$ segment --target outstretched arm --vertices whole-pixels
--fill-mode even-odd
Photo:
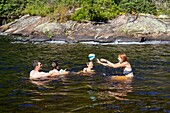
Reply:
[[[106,65],[107,63],[107,66],[115,68],[114,64],[115,66],[115,64],[105,59],[100,59],[100,61],[105,63]]]
[[[126,66],[126,62],[122,63],[115,63],[115,64],[105,59],[99,59],[101,60],[97,59],[97,61],[100,65],[101,64],[105,66],[108,66],[113,68],[117,68],[124,67]]]
[[[102,64],[104,66],[109,66],[107,62],[101,61],[98,59],[97,58],[97,63]]]

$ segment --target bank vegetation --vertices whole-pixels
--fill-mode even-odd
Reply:
[[[142,13],[156,15],[166,15],[170,16],[170,4],[169,0],[1,0],[0,7],[0,25],[2,25],[14,20],[26,14],[28,14],[32,16],[44,16],[48,17],[51,21],[62,22],[64,22],[68,20],[74,20],[80,22],[92,21],[105,22],[116,17],[117,15],[129,13],[132,14],[137,14]]]

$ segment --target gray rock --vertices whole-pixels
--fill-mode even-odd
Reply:
[[[161,34],[161,33],[165,33],[166,35],[167,31],[167,25],[161,21],[158,20],[154,18],[141,16],[133,22],[128,23],[116,28],[116,30],[115,28],[116,32],[122,32],[127,35],[133,35],[135,37],[139,37],[149,35],[147,36],[152,36],[152,34],[156,35],[157,33],[157,36]]]
[[[66,41],[67,39],[66,35],[64,34],[58,34],[54,36],[50,39],[53,41]]]
[[[65,27],[65,26],[59,23],[52,23],[46,22],[42,24],[41,24],[34,28],[36,29],[33,30],[40,32],[47,33],[48,32],[56,34],[61,33],[61,32],[64,33],[66,28]]]
[[[17,41],[26,42],[30,40],[31,38],[32,37],[27,37],[19,36],[15,36],[14,40]]]
[[[78,23],[75,21],[67,21],[66,23],[62,23],[62,26],[63,24],[68,31],[70,30],[73,30],[75,25]]]
[[[29,42],[44,42],[52,40],[46,36],[42,34],[38,34],[40,35],[35,35],[31,36],[31,39],[30,37]]]
[[[41,42],[53,40],[51,41],[65,41],[71,43],[77,42],[94,41],[102,43],[109,42],[116,42],[114,41],[121,42],[141,42],[149,40],[170,40],[169,38],[170,34],[170,24],[167,22],[170,22],[170,19],[166,18],[166,22],[164,18],[162,19],[155,16],[146,14],[134,15],[126,14],[128,15],[121,15],[116,18],[112,20],[109,20],[108,23],[96,23],[92,22],[82,23],[78,23],[74,21],[68,21],[65,23],[61,23],[49,22],[48,18],[44,17],[36,16],[31,16],[27,15],[22,17],[19,19],[14,21],[14,22],[1,26],[0,27],[0,31],[1,31],[7,34],[12,34],[26,36],[30,38],[23,39],[23,41],[27,41],[28,40],[31,42],[36,42],[34,41]],[[15,39],[18,40],[20,39]]]
[[[142,42],[146,41],[146,38],[145,37],[137,38],[133,38],[122,36],[118,36],[120,37],[116,37],[115,41],[118,42]]]
[[[23,34],[23,32],[21,31],[23,31],[29,27],[29,26],[33,25],[40,19],[42,18],[39,16],[34,16],[32,17],[28,17],[24,19],[22,18],[18,20],[16,21],[18,22],[13,23],[15,24],[10,25],[9,30],[8,28],[5,32],[7,33],[16,34]]]

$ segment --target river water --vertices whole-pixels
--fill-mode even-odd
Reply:
[[[169,44],[130,44],[108,45],[72,44],[58,44],[26,43],[13,43],[8,39],[0,38],[0,113],[60,113],[64,112],[91,113],[95,113],[99,112],[106,113],[137,113],[142,112],[170,113],[170,65],[170,53]],[[113,62],[117,62],[117,55],[122,52],[126,53],[133,68],[135,76],[131,83],[110,81],[110,75],[115,76],[115,73],[120,71],[117,69],[112,69],[99,65],[94,60],[94,69],[96,74],[89,76],[78,75],[74,73],[82,70],[86,65],[88,53],[95,53],[97,58],[105,58]],[[73,73],[66,76],[55,77],[38,81],[29,81],[29,73],[32,68],[32,60],[40,60],[43,64],[43,71],[49,71],[51,68],[51,61],[55,60],[59,60],[60,68],[68,70]]]

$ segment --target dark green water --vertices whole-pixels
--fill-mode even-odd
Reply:
[[[146,113],[150,112],[157,113],[170,113],[170,66],[170,52],[169,45],[164,44],[160,45],[117,45],[103,46],[99,45],[65,44],[50,44],[12,43],[6,39],[0,39],[0,113],[60,113],[64,112],[91,113],[95,113],[99,112],[106,113]],[[122,83],[115,83],[109,79],[109,75],[114,75],[115,70],[110,69],[99,65],[94,62],[94,69],[97,73],[91,76],[84,76],[72,74],[68,75],[68,76],[39,81],[37,83],[33,83],[28,79],[30,70],[32,69],[31,65],[33,60],[40,60],[43,64],[43,71],[50,71],[50,64],[52,60],[59,60],[61,68],[76,72],[81,70],[85,67],[85,63],[87,60],[87,55],[90,53],[95,53],[98,58],[105,58],[110,60],[113,62],[117,62],[117,55],[122,52],[124,52],[129,56],[129,61],[133,67],[135,76],[132,82],[128,84]]]

